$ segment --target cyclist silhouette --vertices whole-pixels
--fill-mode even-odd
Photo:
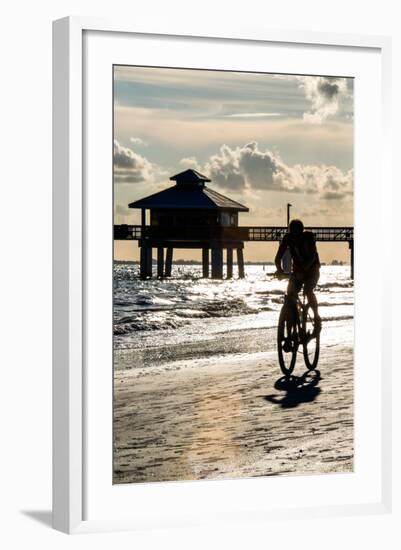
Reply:
[[[275,259],[275,263],[278,276],[284,276],[285,274],[282,268],[281,262],[285,252],[289,248],[292,259],[292,268],[287,289],[287,295],[296,301],[298,295],[303,285],[305,294],[314,313],[315,317],[315,331],[318,332],[321,328],[321,320],[318,314],[318,305],[314,290],[320,277],[320,261],[316,246],[315,238],[313,233],[309,231],[304,231],[304,226],[301,220],[295,219],[290,222],[288,230],[280,244]]]

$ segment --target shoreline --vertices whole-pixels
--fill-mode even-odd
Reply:
[[[229,356],[233,357],[240,356],[250,356],[260,353],[276,351],[276,337],[277,325],[248,328],[235,328],[214,333],[210,333],[206,338],[183,343],[174,342],[168,345],[150,346],[144,346],[140,349],[136,348],[114,348],[114,368],[117,373],[121,370],[141,369],[143,373],[150,369],[185,362],[189,368],[193,361],[213,359],[215,357],[219,359]],[[354,319],[352,315],[334,319],[322,317],[324,331],[329,337],[325,344],[330,346],[333,342],[345,340],[337,332],[344,332],[344,327],[348,328]],[[346,342],[351,344],[351,339]],[[136,366],[132,367],[135,362]]]
[[[326,346],[322,348],[319,363],[320,379],[312,374],[307,376],[301,355],[293,374],[298,377],[290,384],[283,384],[275,350],[238,356],[210,357],[183,361],[183,369],[177,362],[139,373],[135,368],[115,370],[114,393],[114,483],[207,479],[228,479],[269,475],[350,472],[353,467],[353,351],[351,337],[341,342],[333,327],[325,329]],[[353,333],[352,323],[347,324]]]

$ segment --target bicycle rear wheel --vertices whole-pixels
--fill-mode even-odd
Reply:
[[[320,329],[316,331],[315,322],[315,315],[313,309],[308,305],[306,305],[303,312],[302,326],[303,334],[303,354],[306,367],[310,370],[315,370],[318,364],[320,349]]]
[[[281,370],[285,376],[289,376],[294,369],[299,345],[296,317],[296,313],[293,308],[287,303],[285,303],[280,312],[277,335],[278,355]]]

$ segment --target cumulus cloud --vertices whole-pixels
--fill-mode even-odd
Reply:
[[[334,166],[320,165],[297,165],[293,168],[300,176],[302,183],[303,190],[307,193],[319,193],[322,198],[328,200],[341,200],[353,195],[353,169],[345,172]]]
[[[136,153],[129,148],[121,146],[116,139],[114,142],[114,179],[115,183],[138,183],[152,180],[154,170],[154,165],[144,157]]]
[[[205,164],[205,169],[209,174],[212,180],[224,187],[231,188],[243,188],[250,187],[259,189],[296,192],[301,190],[301,184],[298,173],[284,163],[278,156],[267,150],[262,151],[256,142],[251,142],[243,146],[233,149],[226,145],[222,146],[218,154],[211,156],[209,162]]]
[[[311,105],[310,110],[304,113],[303,117],[305,121],[315,124],[320,124],[329,117],[334,115],[338,112],[341,99],[348,95],[347,78],[330,77],[300,76],[297,78],[299,82],[299,86],[303,89],[306,97],[310,101]]]
[[[179,163],[183,168],[189,169],[193,169],[198,171],[202,170],[200,165],[195,157],[187,157],[180,160]]]
[[[239,190],[255,189],[297,193],[319,194],[324,200],[340,200],[352,194],[353,184],[353,171],[343,172],[335,166],[317,165],[288,165],[276,154],[268,150],[261,150],[257,142],[251,142],[243,146],[234,148],[224,144],[216,155],[212,155],[201,170],[209,176],[213,182],[226,189]]]

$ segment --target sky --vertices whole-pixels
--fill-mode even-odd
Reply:
[[[124,66],[115,66],[114,71],[114,223],[140,224],[140,212],[128,208],[128,203],[171,186],[169,177],[188,168],[193,168],[208,176],[213,181],[207,185],[247,206],[250,213],[240,213],[239,225],[286,225],[286,203],[292,203],[291,216],[302,219],[305,225],[353,225],[353,79],[330,76],[308,76]],[[245,261],[271,261],[279,243],[247,243],[245,247]],[[318,243],[321,261],[329,262],[333,259],[349,261],[347,244]],[[139,258],[139,250],[136,242],[115,241],[115,260],[135,260]],[[200,251],[180,250],[178,256],[185,259],[200,259]]]

